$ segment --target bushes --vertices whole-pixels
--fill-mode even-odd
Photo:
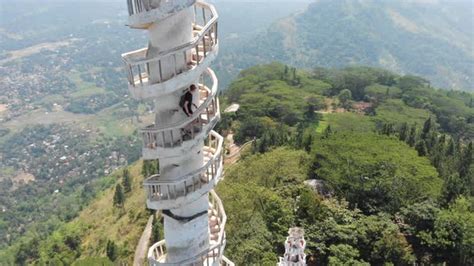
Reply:
[[[392,213],[396,212],[400,207],[409,205],[430,197],[438,197],[441,191],[442,181],[435,169],[430,164],[429,159],[419,157],[414,150],[394,139],[372,133],[341,132],[332,134],[329,138],[320,139],[314,143],[312,156],[314,161],[313,171],[318,179],[323,179],[333,188],[338,195],[348,200],[352,207],[356,206],[368,214],[381,211]]]

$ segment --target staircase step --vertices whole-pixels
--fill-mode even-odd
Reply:
[[[209,228],[211,232],[211,233],[215,233],[219,232],[220,228],[219,224],[215,224],[217,225],[209,226]]]

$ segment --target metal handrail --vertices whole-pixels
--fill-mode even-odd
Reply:
[[[158,62],[160,79],[159,83],[166,81],[162,76],[162,72],[161,61],[167,58],[173,58],[175,62],[174,75],[172,78],[180,74],[177,65],[177,57],[181,52],[184,56],[184,65],[188,65],[188,57],[187,52],[191,51],[196,53],[196,64],[199,65],[201,60],[199,53],[199,50],[203,50],[203,56],[202,61],[206,57],[208,53],[214,50],[218,43],[217,28],[218,15],[213,5],[208,4],[204,2],[197,2],[195,5],[211,11],[211,19],[203,26],[194,25],[195,29],[200,30],[191,41],[181,45],[160,53],[152,58],[147,58],[148,47],[127,53],[122,54],[122,59],[124,62],[128,75],[129,84],[136,87],[136,79],[134,73],[134,68],[138,67],[138,82],[143,85],[143,80],[148,77],[149,79],[149,64],[153,62]],[[211,42],[210,47],[206,47],[205,36],[209,36]]]
[[[149,126],[140,130],[141,133],[146,133],[144,132],[153,133],[159,133],[163,131],[167,131],[167,130],[184,128],[185,127],[197,119],[202,115],[204,111],[208,108],[210,103],[216,98],[218,90],[218,81],[216,75],[212,69],[208,68],[204,73],[210,76],[212,80],[212,87],[210,90],[203,84],[199,84],[200,89],[207,91],[207,97],[204,101],[198,108],[198,109],[194,111],[192,115],[178,122],[161,126]]]
[[[216,244],[212,245],[207,249],[194,257],[189,259],[177,262],[169,263],[163,263],[159,262],[160,258],[166,255],[166,244],[164,239],[155,244],[149,249],[148,254],[148,259],[151,265],[169,266],[184,265],[196,265],[202,266],[206,259],[213,258],[220,260],[223,255],[223,250],[226,243],[225,228],[227,220],[227,217],[221,200],[213,190],[210,193],[210,209],[215,210],[220,221],[219,225],[220,227],[218,240]],[[206,266],[214,265],[207,260]]]
[[[176,12],[181,10],[187,6],[195,3],[195,0],[186,1],[180,0],[167,0],[164,5],[162,3],[160,7],[154,8],[148,7],[151,8],[147,11],[146,6],[143,0],[127,0],[127,3],[129,16],[133,16],[146,13],[155,11],[157,9],[162,9]],[[179,5],[180,1],[183,4]],[[176,6],[180,7],[181,8],[176,8]]]
[[[207,24],[203,26],[198,26],[201,27],[200,32],[198,32],[196,36],[190,41],[184,44],[165,51],[159,53],[155,58],[144,61],[144,63],[153,62],[156,57],[163,58],[182,51],[191,46],[192,47],[198,44],[200,39],[205,35],[204,33],[210,30],[213,24],[217,23],[218,19],[218,14],[214,6],[205,2],[198,1],[195,5],[204,8],[208,8],[211,12],[211,19],[207,23]],[[128,56],[140,51],[141,52],[145,51],[149,48],[143,48],[138,50],[122,54],[123,59],[128,62]],[[138,63],[137,61],[129,63]],[[216,35],[216,40],[218,39]]]
[[[156,192],[159,194],[164,193],[160,195],[158,200],[164,199],[169,200],[186,196],[191,193],[197,191],[194,181],[196,177],[200,178],[203,173],[207,175],[207,182],[218,179],[223,166],[222,156],[224,139],[217,132],[213,131],[210,134],[208,147],[204,147],[210,151],[215,150],[209,161],[201,168],[171,181],[169,180],[159,180],[160,175],[154,175],[148,178],[144,183],[147,193],[147,200],[157,200]],[[190,185],[193,185],[194,189],[187,191],[187,182],[191,182]],[[183,190],[184,188],[184,194],[178,194],[178,191]],[[167,189],[161,189],[162,187]],[[212,139],[213,136],[215,140]]]
[[[222,262],[222,266],[235,266],[235,265],[231,260],[224,256],[222,258],[221,264]]]
[[[200,113],[196,112],[196,118],[194,120],[188,119],[181,121],[177,124],[171,126],[167,125],[160,128],[157,128],[153,125],[141,130],[142,137],[143,139],[144,149],[155,150],[159,148],[174,148],[179,147],[188,140],[194,140],[204,132],[207,133],[216,125],[220,118],[220,111],[219,102],[216,95],[213,97],[208,97],[211,98],[209,105],[204,107]],[[205,119],[201,118],[205,115]]]
[[[186,43],[179,46],[174,47],[171,49],[161,52],[153,58],[149,59],[141,60],[134,60],[137,53],[142,53],[148,50],[148,48],[144,48],[134,51],[122,54],[122,58],[128,63],[135,65],[139,63],[147,63],[160,60],[173,54],[177,54],[177,53],[185,51],[189,49],[189,47],[193,47],[197,45],[201,39],[205,36],[205,33],[209,31],[214,24],[216,24],[218,20],[218,15],[216,11],[214,6],[204,2],[198,2],[195,4],[204,8],[208,7],[211,11],[212,16],[211,20],[209,20],[205,26],[201,26],[195,25],[200,27],[199,31],[194,38],[190,41]],[[218,39],[216,35],[216,42]]]
[[[194,140],[204,132],[207,132],[216,125],[220,117],[219,106],[217,98],[211,102],[212,111],[209,111],[210,107],[206,108],[207,119],[203,120],[199,117],[188,125],[184,127],[178,132],[174,132],[176,129],[157,130],[152,127],[141,131],[143,143],[145,149],[155,150],[159,148],[174,148],[182,146],[185,141]],[[195,120],[199,123],[193,124]]]

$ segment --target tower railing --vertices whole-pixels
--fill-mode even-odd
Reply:
[[[151,5],[151,0],[127,0],[127,4],[128,8],[129,16],[132,16],[149,12],[154,12],[152,11],[158,10],[163,13],[167,13],[176,12],[180,10],[184,7],[190,6],[194,4],[197,0],[172,0],[162,1],[159,6],[155,7]],[[149,21],[152,22],[154,21]]]
[[[197,2],[195,12],[197,14],[199,9],[203,10],[201,19],[194,21],[193,28],[194,36],[193,40],[182,45],[160,53],[150,58],[148,55],[148,47],[124,54],[122,56],[128,76],[129,87],[137,88],[151,85],[154,83],[162,83],[172,79],[190,70],[199,65],[204,63],[209,54],[217,50],[218,38],[217,34],[218,26],[218,17],[214,7],[206,3],[201,2]],[[158,81],[149,81],[151,65],[158,67],[152,71],[158,73]],[[163,67],[166,61],[166,67],[174,70],[171,77],[165,77]],[[207,18],[206,11],[210,14],[210,19]],[[186,69],[181,69],[182,64],[186,66]],[[200,20],[203,25],[200,25]]]
[[[128,11],[129,15],[129,26],[133,28],[146,29],[149,25],[155,21],[168,17],[178,12],[195,4],[197,0],[170,0],[162,1],[157,5],[151,0],[127,0]]]
[[[221,200],[213,190],[209,193],[210,199],[210,209],[211,213],[214,213],[217,218],[219,229],[218,237],[217,241],[204,251],[192,258],[177,262],[170,263],[166,262],[166,257],[167,253],[165,243],[165,239],[155,244],[149,249],[148,254],[149,265],[158,266],[173,266],[182,265],[211,266],[220,265],[226,243],[225,230],[225,226],[227,221],[227,217]]]
[[[221,266],[235,266],[235,265],[231,260],[224,256],[222,256]]]
[[[213,84],[211,89],[204,85],[204,78],[202,81],[203,83],[199,84],[200,91],[201,103],[191,116],[173,124],[155,125],[151,125],[141,130],[143,140],[144,150],[154,150],[158,148],[172,148],[179,147],[184,141],[193,140],[202,133],[206,133],[215,126],[220,118],[220,111],[219,102],[217,98],[217,89],[218,91],[217,79],[211,69],[204,73],[207,73],[211,79]]]
[[[144,183],[147,199],[150,202],[163,202],[167,201],[176,202],[177,199],[185,197],[200,190],[200,195],[210,192],[221,177],[223,166],[223,137],[216,133],[213,130],[209,136],[208,144],[204,148],[204,152],[206,157],[204,166],[193,172],[171,181],[167,180],[160,180],[160,175],[154,175],[147,179]]]

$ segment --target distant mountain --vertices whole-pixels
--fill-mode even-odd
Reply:
[[[402,74],[410,73],[422,76],[432,81],[436,86],[451,89],[474,90],[474,6],[473,1],[463,0],[450,1],[426,0],[409,1],[369,0],[319,0],[309,5],[305,11],[278,21],[260,35],[235,44],[236,56],[232,57],[233,64],[247,67],[248,62],[259,63],[279,60],[296,66],[310,68],[318,66],[329,67],[340,67],[350,65],[369,65],[383,67]]]

